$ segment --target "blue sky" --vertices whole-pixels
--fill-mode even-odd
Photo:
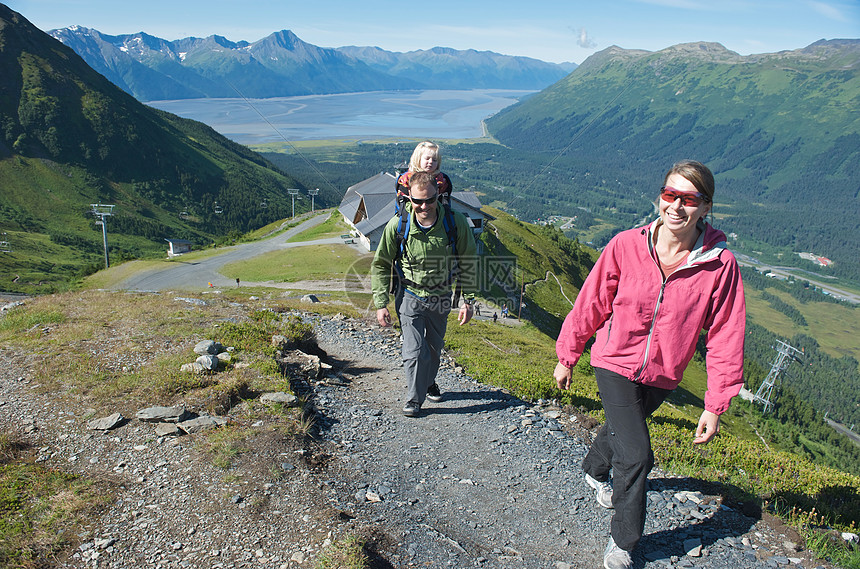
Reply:
[[[169,40],[218,34],[234,41],[256,41],[278,30],[289,29],[306,42],[327,48],[348,45],[377,46],[390,51],[409,51],[437,46],[494,51],[504,54],[526,56],[554,62],[572,61],[580,64],[588,56],[613,44],[628,49],[660,50],[675,44],[694,41],[715,41],[743,55],[800,48],[820,39],[860,38],[860,0],[493,0],[439,0],[418,3],[386,0],[178,0],[6,0],[7,5],[43,30],[79,25],[113,35],[144,32]]]

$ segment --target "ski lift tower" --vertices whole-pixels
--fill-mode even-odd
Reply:
[[[768,413],[773,405],[771,398],[775,383],[779,375],[789,366],[792,361],[796,361],[802,363],[799,356],[802,352],[784,342],[777,340],[778,346],[773,346],[777,351],[777,355],[774,360],[770,372],[755,394],[753,401],[763,405],[763,413]]]
[[[95,224],[103,226],[102,227],[105,261],[105,268],[109,268],[109,263],[108,244],[106,230],[106,218],[112,215],[112,211],[115,206],[114,205],[100,204],[91,204],[92,212],[98,219]]]
[[[288,193],[292,198],[292,218],[295,218],[295,200],[296,196],[299,192],[299,189],[293,188],[289,188],[288,191],[287,189]]]
[[[314,211],[314,196],[318,195],[319,191],[318,187],[315,189],[310,189],[309,188],[308,193],[311,197],[312,201],[312,214]]]

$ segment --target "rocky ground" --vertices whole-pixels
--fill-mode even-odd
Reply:
[[[294,389],[307,398],[315,422],[309,438],[284,438],[268,428],[267,419],[244,404],[232,408],[227,418],[257,432],[252,449],[237,457],[229,470],[218,469],[201,449],[199,435],[158,436],[151,424],[133,420],[106,432],[87,429],[88,410],[40,391],[34,381],[28,353],[0,350],[0,424],[20,432],[37,447],[39,461],[101,480],[112,488],[115,498],[80,534],[80,545],[58,566],[121,568],[313,567],[328,544],[352,533],[365,539],[375,567],[600,568],[611,514],[596,503],[593,492],[584,482],[579,466],[596,425],[547,402],[527,403],[495,388],[476,383],[448,357],[438,379],[445,396],[441,403],[426,403],[421,417],[407,418],[401,415],[403,389],[398,336],[368,321],[303,315],[314,323],[318,345],[331,369],[320,377],[294,383]],[[803,550],[795,533],[741,504],[727,503],[706,484],[657,472],[652,473],[646,534],[634,556],[635,568],[693,567],[697,568],[826,567]],[[110,350],[110,338],[105,339],[101,349]]]

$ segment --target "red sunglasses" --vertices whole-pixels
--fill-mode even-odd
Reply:
[[[417,199],[410,196],[410,200],[413,204],[417,205],[430,204],[434,203],[437,199],[438,193],[433,196],[425,199]]]
[[[691,207],[697,207],[704,203],[709,203],[709,200],[707,196],[699,192],[689,193],[691,192],[684,192],[667,186],[663,186],[660,191],[660,196],[662,200],[669,203],[673,203],[680,198],[682,206]]]

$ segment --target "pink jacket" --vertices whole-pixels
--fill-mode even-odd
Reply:
[[[559,362],[571,368],[580,357],[588,340],[596,333],[596,339],[591,349],[591,365],[621,374],[633,381],[666,389],[675,389],[680,382],[684,371],[694,354],[700,330],[706,331],[708,389],[704,401],[704,408],[719,415],[728,409],[731,398],[737,395],[743,383],[743,351],[745,328],[745,301],[739,267],[735,258],[726,247],[724,233],[701,221],[699,227],[703,230],[686,263],[664,280],[652,246],[657,220],[648,226],[624,231],[610,241],[584,283],[573,308],[565,320],[556,345]]]

